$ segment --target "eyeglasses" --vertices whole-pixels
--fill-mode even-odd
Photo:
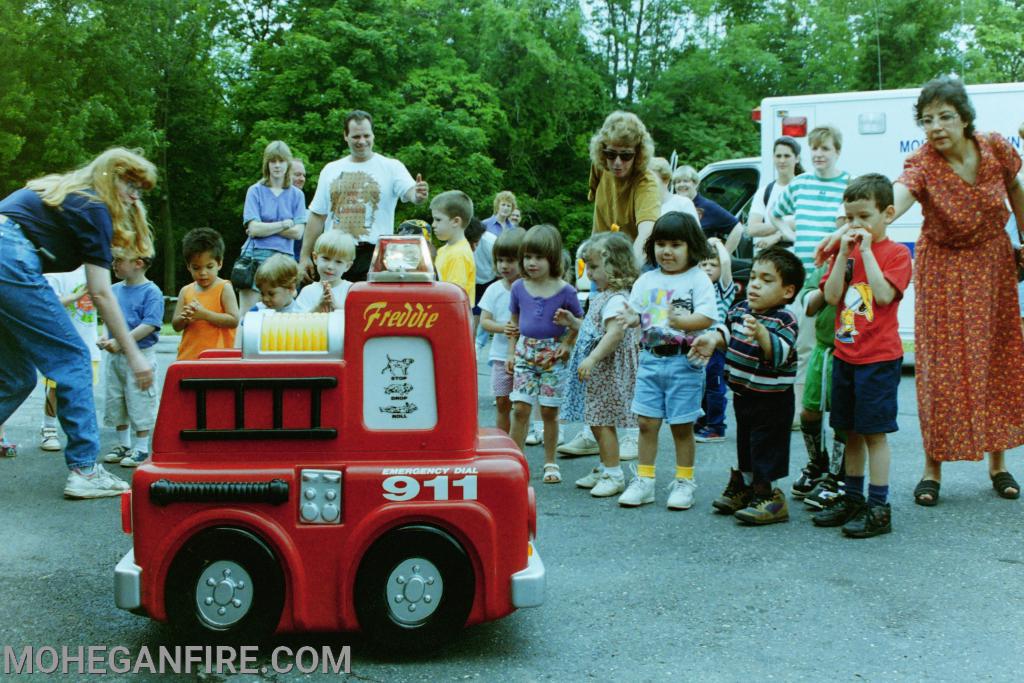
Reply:
[[[611,162],[618,158],[625,162],[631,161],[635,156],[637,152],[631,150],[622,151],[606,148],[602,152],[603,156],[607,161]]]
[[[945,128],[956,121],[960,118],[958,114],[953,112],[943,112],[936,117],[926,116],[922,117],[917,120],[917,124],[924,129],[929,129],[937,125]]]

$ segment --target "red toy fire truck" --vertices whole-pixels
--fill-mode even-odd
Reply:
[[[208,352],[198,361],[174,362],[167,371],[150,461],[138,468],[122,501],[122,525],[135,544],[114,569],[116,606],[214,638],[257,638],[276,632],[361,630],[380,643],[418,649],[438,643],[465,626],[503,617],[517,608],[541,605],[545,590],[545,568],[531,541],[536,532],[536,505],[525,458],[504,432],[478,429],[476,377],[467,301],[459,287],[433,281],[429,253],[421,237],[381,238],[369,282],[352,286],[343,312],[298,315],[249,313],[242,328],[243,349]]]

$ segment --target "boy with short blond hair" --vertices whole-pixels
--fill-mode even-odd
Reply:
[[[890,451],[886,434],[897,431],[897,395],[903,356],[897,316],[899,302],[911,279],[911,258],[908,248],[887,238],[886,227],[895,217],[892,183],[884,175],[871,173],[851,181],[843,196],[848,229],[841,240],[838,254],[822,286],[827,303],[837,306],[832,381],[832,408],[830,423],[833,428],[846,430],[845,471],[845,494],[830,508],[813,517],[816,526],[840,526],[847,537],[865,538],[891,532],[891,511],[888,501]],[[867,501],[864,497],[865,449],[871,466]]]
[[[284,313],[305,312],[304,308],[295,300],[299,275],[298,264],[293,258],[284,254],[275,254],[265,261],[257,270],[254,277],[254,285],[261,295],[261,301],[251,310],[271,310]]]
[[[330,312],[336,310],[344,310],[344,303],[352,283],[343,279],[343,275],[350,269],[354,261],[356,252],[356,243],[353,237],[344,231],[333,230],[324,233],[316,240],[312,255],[320,280],[304,287],[296,300],[303,309],[312,312]]]
[[[456,284],[466,292],[471,307],[475,305],[475,282],[476,278],[475,261],[471,245],[465,236],[466,229],[473,216],[473,202],[464,192],[453,190],[438,194],[431,202],[430,206],[432,214],[434,234],[446,245],[438,250],[435,266],[440,280]]]
[[[117,341],[104,336],[97,341],[97,347],[109,353],[104,357],[105,424],[116,428],[119,444],[103,457],[107,463],[119,462],[123,467],[136,467],[149,457],[149,435],[155,424],[158,396],[155,385],[146,390],[140,390],[134,380],[132,371]],[[163,296],[160,288],[145,276],[153,257],[120,249],[114,251],[113,268],[115,275],[122,280],[111,288],[124,316],[126,324],[140,351],[156,375],[156,346],[163,321],[164,307]]]

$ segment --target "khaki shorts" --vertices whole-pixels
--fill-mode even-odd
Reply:
[[[123,353],[106,353],[104,366],[105,400],[105,425],[112,427],[130,425],[134,431],[151,431],[155,424],[159,394],[157,390],[156,381],[146,391],[139,391],[132,372]],[[153,369],[155,379],[157,370],[155,346],[139,350]]]

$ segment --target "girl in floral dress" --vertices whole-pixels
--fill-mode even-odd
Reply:
[[[598,293],[590,299],[588,313],[580,320],[564,309],[556,312],[556,320],[579,332],[569,362],[567,383],[561,417],[564,422],[582,422],[591,427],[599,446],[600,463],[591,473],[576,481],[577,487],[590,489],[593,497],[606,497],[618,494],[625,490],[624,475],[620,464],[617,428],[635,427],[637,423],[631,408],[638,358],[638,329],[625,327],[616,317],[626,306],[630,290],[638,272],[630,240],[619,232],[600,233],[586,242],[580,251],[590,279]]]

